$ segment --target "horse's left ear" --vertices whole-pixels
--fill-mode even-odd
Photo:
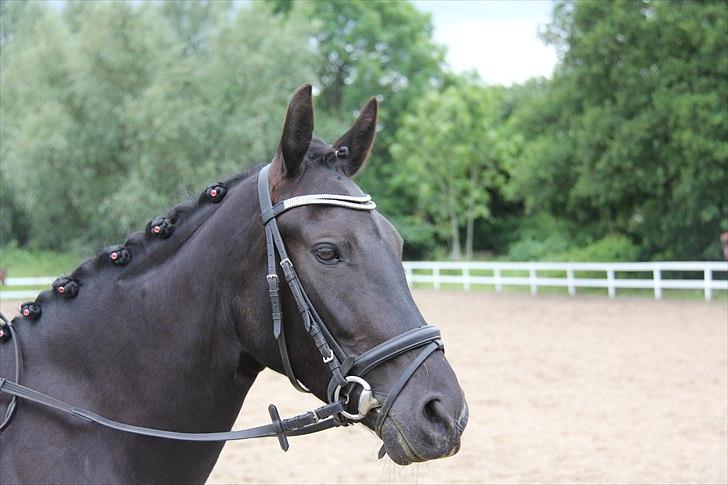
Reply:
[[[378,105],[376,98],[372,97],[368,102],[361,112],[351,129],[335,142],[333,146],[340,154],[338,157],[337,166],[342,169],[343,173],[350,177],[354,176],[361,169],[368,157],[373,146],[376,134],[376,128]],[[340,153],[343,147],[348,148],[348,154]]]

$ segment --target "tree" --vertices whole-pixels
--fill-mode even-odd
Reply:
[[[401,168],[399,162],[392,159],[390,149],[403,117],[413,111],[415,103],[429,90],[442,88],[446,83],[446,72],[444,68],[444,48],[433,41],[432,34],[433,29],[429,14],[421,12],[410,2],[350,0],[322,0],[304,4],[299,13],[307,18],[312,25],[311,43],[318,55],[315,65],[318,81],[317,112],[323,113],[317,120],[317,133],[325,138],[337,136],[343,126],[349,126],[367,98],[377,96],[381,102],[378,119],[379,127],[375,148],[367,169],[362,172],[360,182],[377,200],[381,210],[392,220],[407,240],[426,244],[433,236],[410,216],[416,209],[414,192],[393,184]],[[274,0],[271,10],[289,16],[291,22],[300,22],[294,3],[289,0]],[[406,245],[406,252],[411,251],[412,246]]]
[[[609,234],[626,234],[643,249],[641,257],[679,259],[712,258],[718,255],[717,235],[728,226],[728,98],[728,37],[728,10],[723,2],[644,1],[640,2],[560,2],[555,10],[554,19],[544,35],[561,51],[561,62],[546,89],[519,108],[513,127],[525,139],[519,164],[512,166],[514,192],[524,198],[529,213],[545,211],[570,222],[575,232],[587,233],[593,241]]]
[[[32,16],[13,10],[12,35],[3,35],[0,112],[3,208],[26,214],[29,236],[38,246],[64,249],[112,243],[166,209],[182,197],[198,192],[205,184],[266,160],[276,145],[281,116],[289,94],[298,85],[313,78],[313,52],[305,48],[310,34],[307,23],[285,23],[257,4],[232,10],[222,3],[185,4],[72,2],[59,11],[42,4],[32,4]],[[23,189],[8,191],[9,181]],[[8,11],[3,3],[3,26]]]
[[[432,221],[442,234],[448,234],[450,253],[454,260],[462,257],[460,232],[465,225],[465,256],[471,260],[473,256],[475,221],[490,217],[489,203],[491,198],[490,191],[499,191],[505,182],[504,159],[509,143],[504,131],[504,91],[500,88],[482,86],[470,78],[439,92],[431,92],[420,101],[410,115],[406,116],[397,134],[397,143],[392,146],[392,156],[404,164],[399,181],[400,186],[410,185],[416,189],[419,212],[422,219]]]

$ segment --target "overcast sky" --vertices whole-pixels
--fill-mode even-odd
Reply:
[[[434,34],[436,41],[446,46],[448,51],[447,58],[448,64],[457,72],[476,69],[487,83],[508,85],[522,82],[533,76],[550,76],[558,58],[554,48],[546,45],[538,36],[538,27],[549,22],[552,8],[552,0],[498,1],[473,0],[469,1],[443,0],[415,0],[415,5],[421,10],[431,13],[435,30]]]
[[[437,42],[446,46],[448,64],[457,72],[475,69],[487,83],[508,85],[522,82],[533,76],[550,76],[557,61],[556,49],[545,45],[538,35],[539,27],[549,22],[554,0],[413,0],[417,8],[431,14],[435,30],[434,35]],[[59,9],[65,4],[64,0],[49,0],[52,6]],[[241,5],[248,0],[234,0]]]

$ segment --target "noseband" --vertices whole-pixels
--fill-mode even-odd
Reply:
[[[359,421],[371,414],[377,414],[371,420],[381,437],[381,428],[397,398],[413,374],[432,353],[443,348],[440,332],[436,327],[427,325],[414,328],[379,344],[358,356],[348,355],[335,339],[315,309],[300,281],[285,248],[276,220],[277,216],[293,208],[311,205],[335,206],[353,210],[371,211],[377,207],[369,195],[355,196],[331,194],[315,194],[289,198],[273,205],[268,182],[269,164],[258,173],[258,191],[262,220],[266,236],[267,270],[266,277],[271,306],[273,335],[277,342],[283,368],[292,385],[299,391],[310,392],[295,378],[286,343],[279,289],[278,264],[297,305],[305,329],[312,339],[331,374],[327,395],[329,403],[314,410],[288,419],[281,419],[275,406],[271,404],[268,409],[272,420],[269,424],[243,430],[207,433],[186,433],[135,426],[115,421],[20,385],[21,354],[17,335],[11,322],[3,324],[13,340],[16,363],[16,375],[14,381],[0,376],[0,392],[14,396],[0,425],[0,432],[9,424],[17,408],[18,398],[34,402],[65,412],[83,420],[128,433],[187,441],[224,441],[277,436],[284,452],[289,447],[287,437],[307,434]],[[413,350],[420,351],[404,370],[381,403],[373,396],[371,387],[363,376],[385,362]],[[349,400],[356,386],[362,387],[355,409],[350,408]]]

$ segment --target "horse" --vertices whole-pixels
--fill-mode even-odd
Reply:
[[[293,420],[281,420],[272,406],[272,423],[257,435],[277,436],[286,450],[288,436],[321,428],[358,422],[375,431],[383,442],[382,453],[401,465],[455,455],[469,416],[465,396],[445,356],[439,333],[426,323],[411,296],[401,263],[403,239],[352,179],[368,160],[376,136],[378,101],[370,98],[349,130],[331,145],[313,135],[314,117],[311,85],[305,84],[296,91],[288,106],[279,145],[269,165],[253,168],[206,188],[197,200],[184,202],[119,245],[105,249],[20,308],[22,313],[6,326],[0,352],[0,407],[8,421],[0,435],[0,482],[7,483],[85,482],[94,483],[204,482],[211,472],[256,376],[266,367],[288,376],[294,386],[328,403],[328,412],[310,412]],[[174,430],[181,436],[217,436],[199,441],[169,439]],[[10,377],[17,365],[22,377],[16,386]]]

